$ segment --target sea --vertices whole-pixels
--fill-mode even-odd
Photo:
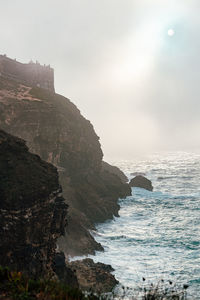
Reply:
[[[156,153],[149,156],[138,159],[126,161],[112,161],[112,164],[118,166],[131,179],[136,173],[143,173],[147,178],[151,180],[154,188],[152,192],[139,188],[132,188],[132,195],[124,199],[119,199],[120,209],[119,216],[102,224],[97,224],[97,230],[93,233],[96,240],[102,244],[105,250],[104,252],[96,252],[96,256],[89,256],[96,262],[101,262],[112,265],[115,271],[113,273],[120,283],[121,287],[126,288],[130,291],[130,297],[137,294],[140,300],[145,285],[154,286],[164,285],[166,289],[173,287],[173,289],[181,290],[183,286],[187,289],[187,295],[188,299],[200,299],[200,153],[176,152],[169,153]]]

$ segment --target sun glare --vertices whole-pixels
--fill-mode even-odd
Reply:
[[[169,29],[168,32],[168,34],[171,38],[175,33],[175,31],[173,29]]]
[[[157,51],[159,51],[161,40],[162,23],[159,21],[156,22],[152,20],[146,24],[142,24],[138,29],[134,36],[134,43],[131,35],[126,42],[126,48],[121,50],[123,54],[118,54],[115,62],[113,62],[114,67],[112,69],[112,77],[120,83],[120,84],[139,83],[148,76],[149,72],[152,70]]]
[[[113,59],[113,66],[111,69],[111,77],[121,85],[128,84],[139,84],[148,77],[148,75],[152,72],[157,55],[162,47],[165,43],[166,26],[169,21],[166,16],[166,20],[162,18],[158,18],[156,19],[150,18],[140,25],[137,29],[133,36],[129,36],[124,44],[126,45],[126,47],[122,46],[119,51]],[[167,35],[171,38],[175,35],[175,31],[172,27],[168,27],[167,31]]]

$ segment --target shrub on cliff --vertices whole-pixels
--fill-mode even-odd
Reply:
[[[187,298],[186,289],[187,291],[188,286],[179,287],[169,281],[168,283],[164,283],[164,281],[160,281],[155,285],[151,284],[150,286],[143,286],[141,290],[140,296],[134,296],[132,291],[128,288],[122,287],[121,292],[104,294],[98,296],[94,294],[89,292],[86,294],[77,288],[72,288],[55,280],[47,279],[42,279],[34,280],[24,276],[21,272],[11,271],[7,268],[0,267],[0,299],[9,300],[30,300],[34,299],[43,300],[75,300],[73,299],[82,300],[99,300],[130,299],[135,300],[139,299],[146,300],[186,300]]]
[[[76,288],[72,288],[61,283],[55,280],[46,279],[42,279],[34,280],[24,276],[21,272],[11,271],[7,268],[0,267],[0,299],[4,299],[9,300],[13,299],[16,300],[36,299],[41,300],[57,300],[86,299],[84,295],[80,290]],[[87,299],[96,299],[92,296]]]

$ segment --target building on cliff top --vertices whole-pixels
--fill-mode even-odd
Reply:
[[[49,66],[51,65],[45,66],[47,65],[41,66],[38,62],[34,63],[31,60],[29,64],[21,63],[8,57],[5,55],[0,55],[0,77],[11,79],[25,84],[30,86],[43,88],[52,92],[55,92],[54,85],[54,69]]]

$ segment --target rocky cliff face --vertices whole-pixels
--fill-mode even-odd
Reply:
[[[115,174],[116,175],[121,179],[122,183],[126,183],[128,182],[128,178],[127,177],[118,167],[114,166],[111,165],[104,161],[102,161],[102,169],[112,174]]]
[[[0,227],[0,265],[11,267],[14,270],[22,271],[28,275],[33,276],[54,275],[53,266],[56,255],[56,240],[63,234],[66,223],[67,206],[64,202],[62,195],[61,188],[58,182],[58,176],[56,168],[52,165],[43,161],[36,155],[30,153],[24,141],[18,138],[11,136],[0,129]]]
[[[82,117],[78,109],[68,99],[56,94],[41,89],[31,88],[12,81],[5,80],[0,78],[0,128],[5,130],[26,140],[28,146],[32,152],[39,154],[41,158],[53,164],[57,167],[60,174],[60,182],[63,188],[63,194],[69,204],[69,211],[68,224],[65,237],[60,240],[59,245],[67,254],[76,255],[91,253],[102,248],[93,238],[89,233],[87,229],[94,229],[94,223],[101,222],[118,214],[118,208],[117,199],[130,194],[130,189],[128,185],[123,183],[117,176],[102,169],[102,153],[98,137],[95,133],[93,127],[89,121]]]

